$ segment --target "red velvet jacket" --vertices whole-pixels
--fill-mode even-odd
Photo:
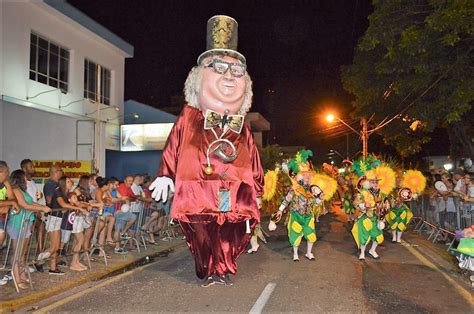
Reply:
[[[242,221],[252,218],[260,222],[260,215],[256,201],[263,193],[264,176],[258,151],[249,127],[245,124],[240,135],[229,130],[224,137],[232,142],[237,147],[238,155],[233,162],[225,164],[218,159],[211,155],[211,164],[214,170],[213,174],[207,176],[202,170],[207,166],[206,151],[210,143],[216,139],[211,130],[204,130],[204,117],[200,110],[186,105],[177,120],[173,128],[165,146],[158,176],[167,176],[174,180],[176,189],[172,206],[171,216],[175,219],[189,222],[189,215],[202,215],[202,217],[217,217],[217,221],[221,224],[225,221],[234,222]],[[218,209],[218,193],[221,188],[230,191],[231,203],[231,211],[222,214]],[[220,129],[216,132],[220,134]]]

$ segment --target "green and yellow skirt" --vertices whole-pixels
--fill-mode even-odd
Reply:
[[[405,231],[407,227],[413,216],[413,214],[411,210],[407,207],[405,206],[400,207],[402,208],[393,208],[386,214],[385,218],[389,225],[390,225],[390,229],[394,231]]]
[[[369,240],[375,241],[380,245],[384,240],[383,232],[378,226],[378,222],[376,216],[369,217],[365,214],[357,219],[353,226],[352,230],[352,234],[357,245],[359,249],[361,245],[366,245],[371,241]]]
[[[315,230],[315,219],[313,214],[309,215],[302,215],[295,212],[290,212],[290,218],[288,224],[288,233],[290,244],[293,246],[299,246],[303,237],[304,236],[307,241],[313,243],[317,241]]]

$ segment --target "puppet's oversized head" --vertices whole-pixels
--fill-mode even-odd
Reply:
[[[250,110],[252,99],[252,82],[248,74],[245,57],[237,51],[238,31],[237,33],[238,23],[232,18],[227,16],[219,15],[209,19],[207,27],[207,50],[199,56],[197,64],[190,72],[185,84],[185,94],[186,100],[191,107],[199,108],[204,114],[208,109],[216,112],[222,116],[226,114],[237,114],[244,115]]]

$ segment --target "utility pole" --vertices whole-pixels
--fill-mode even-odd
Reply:
[[[361,128],[362,126],[361,136],[363,148],[362,151],[363,156],[363,160],[365,161],[368,153],[368,129],[367,122],[366,118],[361,118]]]
[[[349,160],[349,134],[347,134],[346,137],[346,160]]]

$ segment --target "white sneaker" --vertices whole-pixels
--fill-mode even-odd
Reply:
[[[376,250],[371,251],[373,250],[369,250],[369,252],[368,252],[371,257],[375,259],[379,259],[380,258],[379,255],[374,251]]]
[[[0,279],[0,286],[6,285],[8,282],[8,280]]]
[[[37,260],[39,261],[49,258],[51,255],[49,251],[44,251],[46,252],[43,252],[38,255],[38,259]]]
[[[36,270],[34,267],[28,266],[29,271],[30,273],[34,273]]]

